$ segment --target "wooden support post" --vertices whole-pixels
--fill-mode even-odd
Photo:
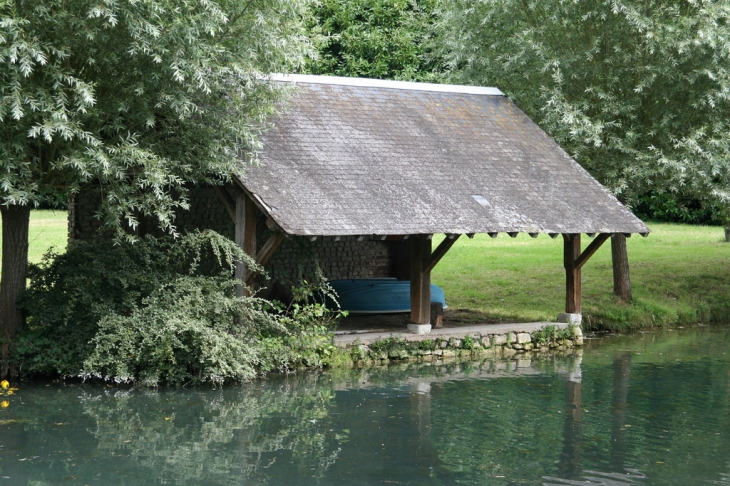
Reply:
[[[252,201],[244,193],[240,192],[236,195],[235,202],[235,230],[234,241],[240,247],[250,256],[255,259],[256,257],[256,213],[257,209]],[[237,295],[242,296],[248,293],[245,283],[248,272],[247,265],[243,262],[237,262],[235,270],[235,278],[243,282],[242,284],[237,287]]]
[[[430,324],[430,303],[431,299],[430,290],[430,270],[426,272],[431,253],[431,240],[424,235],[417,235],[411,239],[411,272],[410,289],[411,321],[415,324]]]
[[[563,234],[564,242],[564,265],[566,272],[566,313],[571,314],[581,314],[581,300],[582,296],[581,281],[581,269],[576,264],[581,252],[580,239],[581,234]]]

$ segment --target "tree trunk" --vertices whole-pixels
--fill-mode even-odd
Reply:
[[[612,236],[611,243],[613,270],[614,290],[614,294],[627,302],[632,300],[632,296],[629,269],[629,265],[626,242],[626,236],[617,233]]]
[[[9,361],[10,347],[23,323],[23,317],[16,306],[16,300],[26,286],[28,251],[28,238],[30,211],[30,206],[0,206],[0,213],[2,217],[2,264],[0,282],[0,338],[2,358],[0,362],[0,378],[7,378],[10,372]]]

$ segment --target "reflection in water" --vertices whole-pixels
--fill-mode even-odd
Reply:
[[[611,415],[611,449],[612,465],[618,470],[625,468],[626,444],[626,436],[628,428],[624,427],[627,423],[627,402],[629,390],[629,374],[631,366],[631,353],[621,353],[614,358],[613,363],[613,377]]]
[[[399,365],[279,377],[242,387],[211,391],[168,390],[150,391],[90,386],[23,386],[0,411],[0,485],[36,486],[62,484],[124,485],[144,484],[238,485],[243,484],[413,484],[436,485],[463,483],[490,485],[524,484],[621,486],[710,483],[730,485],[727,452],[730,448],[730,340],[725,332],[696,332],[613,339],[562,355],[521,356],[517,359]]]
[[[26,484],[32,477],[36,485],[57,484],[61,481],[94,479],[96,484],[150,484],[161,483],[240,484],[242,477],[264,483],[279,473],[272,474],[273,468],[291,475],[305,474],[309,477],[325,474],[330,465],[336,461],[345,432],[327,428],[326,423],[335,394],[331,388],[317,386],[315,374],[307,379],[258,384],[241,389],[208,392],[128,391],[114,391],[96,387],[70,387],[50,393],[44,388],[31,389],[22,394],[16,415],[28,418],[29,426],[11,428],[15,441],[11,445],[4,430],[0,467],[13,484]]]
[[[565,382],[565,419],[563,429],[563,447],[558,466],[558,472],[562,477],[571,478],[580,478],[582,465],[581,456],[582,424],[581,423],[581,375],[580,368],[581,358],[579,354],[575,360],[568,378]]]

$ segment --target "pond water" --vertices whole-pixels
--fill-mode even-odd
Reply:
[[[730,484],[730,330],[697,328],[589,340],[583,350],[524,359],[398,365],[364,370],[344,370],[273,377],[254,384],[217,390],[135,390],[99,385],[23,384],[11,395],[0,397],[0,485],[127,485],[150,484],[231,485],[363,484],[598,485],[659,485]]]

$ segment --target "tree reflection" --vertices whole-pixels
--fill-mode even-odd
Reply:
[[[105,391],[95,387],[78,387],[78,393],[48,394],[40,390],[25,394],[28,405],[19,415],[35,416],[32,423],[23,424],[20,434],[27,443],[23,449],[31,450],[35,457],[27,461],[3,462],[3,474],[16,479],[25,476],[41,484],[56,484],[64,479],[101,480],[106,484],[239,484],[245,479],[266,483],[276,466],[276,477],[321,477],[336,460],[346,433],[329,427],[329,415],[335,393],[330,386],[318,387],[314,374],[309,379],[262,383],[241,388],[218,391]],[[38,408],[57,410],[49,423]],[[33,429],[44,433],[43,440],[35,440]],[[54,428],[64,430],[59,434],[52,434]],[[84,416],[79,421],[78,404]]]
[[[613,379],[611,413],[611,454],[613,466],[619,469],[625,467],[626,445],[626,427],[627,401],[629,390],[629,376],[632,357],[630,353],[621,353],[613,360]]]

